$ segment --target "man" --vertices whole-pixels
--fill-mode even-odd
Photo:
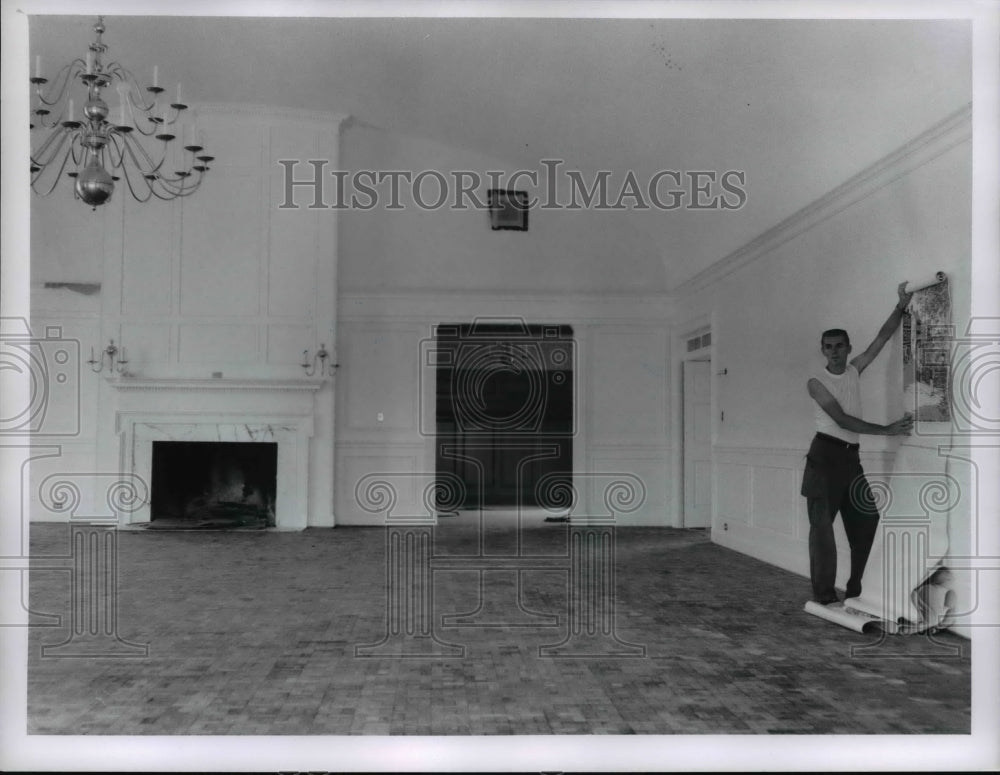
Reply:
[[[909,435],[914,424],[910,413],[887,426],[862,421],[859,376],[875,358],[898,327],[912,294],[905,292],[905,281],[898,286],[898,303],[872,342],[862,354],[848,361],[852,348],[847,333],[841,329],[826,330],[821,337],[821,351],[827,362],[826,367],[808,381],[807,389],[813,399],[817,433],[810,445],[800,493],[806,497],[810,526],[809,540],[810,572],[814,601],[826,605],[839,602],[835,588],[837,557],[833,523],[839,510],[851,549],[851,572],[846,588],[846,599],[861,595],[861,580],[877,529],[879,515],[859,458],[859,434],[884,435]]]

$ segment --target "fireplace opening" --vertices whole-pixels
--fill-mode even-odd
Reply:
[[[151,522],[159,522],[154,527],[176,525],[180,527],[223,528],[228,527],[261,528],[274,526],[277,476],[277,443],[153,441],[152,453],[151,496]]]

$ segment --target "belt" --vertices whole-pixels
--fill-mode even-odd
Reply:
[[[825,442],[833,444],[839,447],[851,450],[859,450],[860,446],[858,443],[850,443],[838,438],[818,431],[815,436]]]

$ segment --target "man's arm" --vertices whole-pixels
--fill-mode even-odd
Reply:
[[[912,416],[908,414],[896,421],[887,425],[881,425],[868,422],[848,414],[844,411],[839,402],[818,379],[810,378],[807,384],[809,394],[834,421],[838,426],[846,430],[861,434],[893,436],[898,435],[909,435],[912,429],[913,421]]]
[[[879,330],[875,338],[865,351],[850,361],[860,374],[877,356],[881,350],[891,337],[901,322],[903,314],[913,294],[905,292],[906,281],[899,284],[897,291],[899,299],[895,308]]]

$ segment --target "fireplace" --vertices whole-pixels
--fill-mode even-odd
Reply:
[[[150,515],[155,527],[167,525],[200,528],[262,528],[275,526],[277,470],[277,444],[265,442],[200,442],[154,441],[152,447],[152,469],[150,485]]]
[[[104,448],[109,454],[105,468],[131,474],[147,488],[142,502],[118,517],[121,525],[156,527],[187,520],[194,526],[273,527],[280,530],[298,530],[310,525],[332,525],[332,472],[331,402],[317,406],[314,399],[324,383],[301,380],[205,380],[129,378],[113,381],[117,396],[114,418],[115,439]],[[323,444],[314,443],[317,422],[326,430]]]

